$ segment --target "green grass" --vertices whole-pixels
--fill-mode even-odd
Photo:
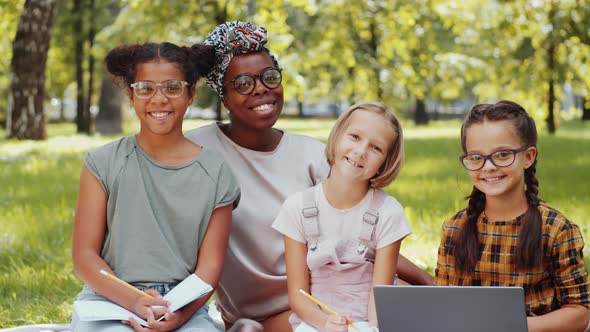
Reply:
[[[53,124],[48,127],[49,140],[41,142],[0,140],[0,328],[26,324],[70,321],[71,305],[82,284],[73,271],[71,259],[71,231],[77,192],[78,179],[85,151],[110,141],[117,137],[90,136],[77,135],[73,124]],[[458,134],[460,123],[456,121],[436,122],[428,127],[417,127],[405,122],[406,163],[398,179],[386,189],[404,205],[414,233],[404,241],[402,252],[420,266],[432,273],[436,262],[436,250],[439,242],[440,226],[444,219],[465,205],[464,196],[470,192],[470,181],[457,160],[460,150]],[[540,183],[540,195],[581,227],[585,238],[590,238],[590,204],[590,123],[566,123],[554,137],[541,132],[538,171]],[[333,123],[333,119],[300,120],[296,119],[281,119],[277,126],[288,131],[313,136],[325,142]],[[209,121],[186,121],[185,129],[197,127]],[[137,127],[137,123],[131,123],[129,131]],[[587,248],[584,255],[589,256],[590,252]]]

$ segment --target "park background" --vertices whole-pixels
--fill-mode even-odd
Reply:
[[[208,31],[221,22],[237,19],[251,21],[269,28],[269,44],[284,70],[286,108],[277,126],[288,131],[309,135],[325,141],[337,115],[354,102],[382,99],[403,117],[407,161],[398,179],[385,189],[403,204],[414,233],[403,242],[402,253],[433,274],[442,221],[466,205],[464,197],[470,192],[470,181],[456,158],[461,154],[459,137],[460,119],[474,103],[511,99],[521,103],[535,118],[540,131],[538,177],[540,181],[540,195],[581,227],[586,240],[590,238],[590,69],[590,2],[586,0],[447,1],[443,0],[386,1],[254,0],[149,1],[143,0],[0,0],[0,133],[0,328],[26,324],[70,321],[71,305],[82,284],[73,271],[71,259],[71,232],[79,174],[86,151],[139,129],[123,90],[113,85],[102,65],[104,54],[118,44],[168,41],[185,45],[202,42]],[[185,122],[185,131],[225,117],[219,99],[203,84]],[[584,248],[587,262],[590,249]]]

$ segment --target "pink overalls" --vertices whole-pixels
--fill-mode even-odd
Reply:
[[[303,192],[303,209],[302,213],[304,217],[303,226],[308,249],[307,256],[307,263],[310,273],[311,295],[338,313],[351,314],[353,322],[368,321],[368,304],[372,281],[375,255],[375,227],[378,221],[378,212],[385,198],[385,194],[379,190],[375,190],[367,211],[363,215],[361,231],[357,239],[343,238],[335,240],[320,236],[317,205],[312,187]],[[296,314],[292,314],[289,320],[294,330],[302,322]]]

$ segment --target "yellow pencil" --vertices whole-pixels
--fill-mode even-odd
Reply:
[[[103,275],[126,287],[132,290],[141,295],[152,298],[154,297],[138,289],[124,281],[111,274],[106,271],[101,269],[99,272]]]
[[[322,303],[312,296],[306,292],[302,289],[299,289],[299,292],[318,305],[333,315],[340,315],[326,305]],[[358,328],[351,322],[347,320],[347,325],[356,329]]]

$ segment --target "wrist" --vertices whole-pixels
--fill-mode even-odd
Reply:
[[[425,272],[423,278],[423,285],[434,285],[435,280],[433,276],[428,273]]]

